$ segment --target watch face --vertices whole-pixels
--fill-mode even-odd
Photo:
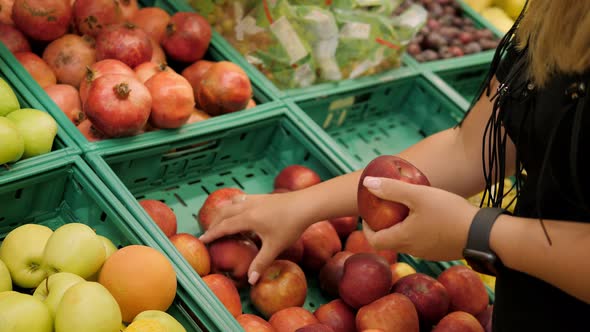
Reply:
[[[485,252],[469,249],[464,249],[463,254],[465,259],[470,266],[477,272],[493,276],[496,276],[497,271],[496,268],[498,261],[497,256],[491,253]]]

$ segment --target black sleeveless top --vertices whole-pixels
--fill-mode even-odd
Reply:
[[[590,154],[587,149],[590,144],[590,96],[583,97],[585,91],[588,95],[590,70],[582,75],[556,75],[542,88],[535,87],[524,75],[527,59],[524,52],[510,48],[495,73],[501,87],[497,93],[501,110],[499,116],[508,136],[516,146],[518,160],[528,175],[523,179],[514,215],[525,217],[590,222],[590,163]],[[522,331],[568,331],[590,331],[590,306],[547,283],[529,275],[507,268],[501,268],[496,280],[493,328],[495,332]],[[539,229],[534,231],[543,231],[539,223]],[[551,265],[551,260],[545,263]]]

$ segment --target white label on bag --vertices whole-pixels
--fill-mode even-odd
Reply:
[[[248,62],[249,63],[253,65],[262,65],[263,63],[263,62],[260,58],[250,55],[246,55],[245,57]]]
[[[290,65],[295,63],[303,58],[308,55],[308,51],[305,48],[298,35],[288,20],[283,16],[276,21],[269,27],[275,36],[279,41],[287,53],[290,59]]]
[[[235,22],[240,22],[242,19],[244,15],[244,10],[243,6],[241,2],[235,2],[233,3],[234,11],[234,18]]]
[[[300,87],[306,87],[312,85],[316,78],[314,71],[311,68],[310,64],[306,62],[306,64],[299,66],[294,72],[294,80],[298,85]]]
[[[371,28],[370,24],[361,23],[357,22],[347,22],[342,28],[340,32],[340,38],[356,39],[360,39],[365,40],[369,39]]]
[[[244,35],[253,35],[264,31],[264,29],[256,25],[256,20],[251,16],[247,16],[242,20],[235,26],[236,38],[237,40],[241,41],[244,39]]]

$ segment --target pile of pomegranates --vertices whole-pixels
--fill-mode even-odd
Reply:
[[[158,7],[139,7],[136,0],[9,0],[3,1],[0,13],[0,39],[47,94],[89,141],[131,136],[158,129],[172,129],[215,116],[238,111],[254,106],[251,82],[243,69],[231,62],[204,60],[211,40],[211,28],[206,19],[196,13],[188,12],[169,13]]]

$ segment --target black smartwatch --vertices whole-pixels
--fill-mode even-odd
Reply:
[[[499,267],[501,267],[502,263],[495,253],[489,248],[489,239],[492,227],[494,223],[501,214],[506,214],[510,213],[506,209],[485,207],[479,210],[474,217],[469,230],[466,246],[463,250],[463,257],[472,268],[476,271],[485,274],[495,276]]]

